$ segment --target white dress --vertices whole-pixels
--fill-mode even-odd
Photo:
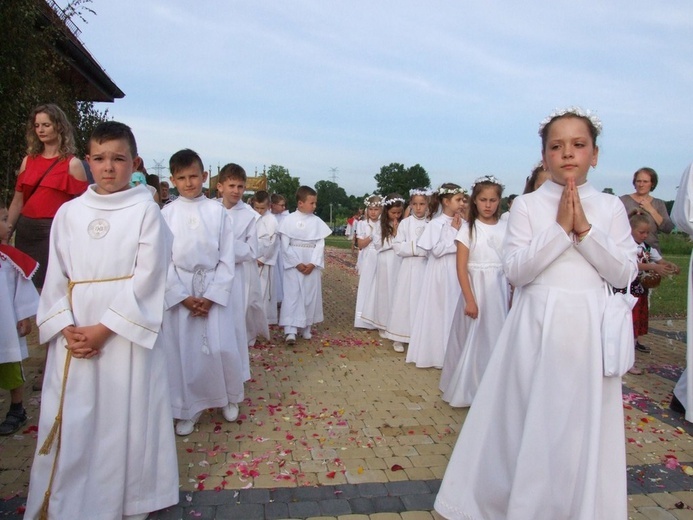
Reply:
[[[372,290],[368,292],[362,314],[362,320],[370,324],[381,331],[386,331],[387,323],[393,303],[394,291],[397,285],[397,280],[401,259],[395,252],[392,246],[392,237],[383,241],[380,225],[373,234],[373,244],[376,251],[376,267]]]
[[[279,232],[281,236],[281,252],[284,271],[283,287],[284,297],[280,313],[279,325],[286,327],[304,328],[323,321],[322,287],[321,280],[324,261],[325,238],[331,234],[330,228],[316,215],[295,211],[285,218],[280,225]],[[301,263],[315,265],[313,271],[307,275],[300,273],[295,267]]]
[[[398,256],[402,258],[393,295],[391,300],[394,304],[390,306],[390,312],[387,323],[386,337],[390,339],[404,343],[409,343],[411,332],[411,324],[420,296],[427,257],[427,252],[418,246],[417,243],[428,222],[425,218],[418,219],[413,214],[401,221],[398,227],[397,235],[394,239],[392,245],[393,249]]]
[[[411,337],[405,362],[415,363],[417,367],[424,368],[429,367],[442,368],[455,309],[461,292],[456,274],[456,249],[455,238],[458,230],[451,225],[453,218],[441,213],[426,226],[417,245],[428,252],[428,258],[424,274],[419,302],[412,318]]]
[[[269,327],[265,311],[265,305],[262,299],[259,267],[257,263],[258,248],[257,225],[260,215],[248,204],[239,201],[233,209],[232,214],[237,220],[241,220],[246,217],[241,217],[241,211],[251,215],[253,223],[250,228],[244,228],[253,234],[249,239],[253,241],[254,257],[250,260],[243,261],[245,288],[246,314],[246,328],[248,337],[249,345],[252,345],[257,337],[261,336],[269,340],[270,338]]]
[[[579,187],[581,202],[592,229],[579,245],[555,222],[563,187],[548,180],[536,192],[518,197],[513,203],[503,253],[504,270],[515,291],[513,304],[454,449],[434,506],[447,519],[500,520],[552,519],[581,520],[625,520],[627,516],[626,464],[621,387],[621,378],[604,378],[600,330],[607,291],[604,279],[616,287],[626,287],[637,274],[635,247],[624,207],[617,197],[599,192],[588,183]]]
[[[278,253],[277,258],[276,268],[274,269],[275,291],[275,297],[277,302],[281,303],[283,299],[283,271],[281,254]],[[277,221],[277,229],[281,224],[282,220],[288,216],[290,211],[286,210],[279,214],[273,214]],[[278,250],[280,247],[278,245]]]
[[[270,211],[266,211],[257,222],[256,226],[258,237],[258,260],[264,263],[259,269],[260,283],[260,295],[263,303],[268,324],[278,324],[278,306],[275,274],[280,242],[279,237],[277,233],[278,227],[277,219]]]
[[[458,303],[458,308],[454,318],[441,377],[440,388],[443,393],[442,399],[455,407],[470,407],[508,312],[509,298],[509,285],[504,273],[501,258],[501,251],[507,225],[505,221],[499,221],[493,226],[476,220],[473,238],[470,243],[469,226],[466,222],[461,228],[455,240],[469,248],[468,270],[470,282],[479,313],[476,320],[464,315],[465,299],[461,293]]]
[[[162,214],[173,234],[172,258],[167,279],[166,306],[163,329],[164,344],[166,349],[173,415],[177,419],[190,420],[199,412],[209,408],[216,408],[243,401],[243,367],[234,333],[229,334],[229,325],[234,319],[231,292],[235,269],[234,241],[231,231],[231,220],[222,204],[202,196],[192,199],[180,196],[162,209]],[[213,302],[207,317],[192,317],[190,311],[180,303],[189,296],[204,297]]]
[[[179,503],[178,470],[164,349],[158,340],[163,315],[166,268],[170,254],[169,233],[158,206],[144,186],[108,195],[97,195],[91,186],[82,196],[66,203],[58,210],[52,226],[48,269],[37,315],[41,342],[49,342],[41,402],[37,451],[33,460],[25,519],[37,518],[46,492],[56,451],[57,440],[48,456],[38,453],[52,427],[58,409],[67,349],[61,330],[72,323],[78,326],[102,323],[114,332],[96,357],[89,359],[72,359],[63,412],[61,445],[49,507],[49,518],[68,519],[120,520],[124,516],[154,511]],[[71,306],[68,294],[68,281],[83,282],[74,286]]]
[[[21,257],[30,257],[10,246],[0,246],[4,249],[0,251],[0,364],[5,363],[19,362],[29,357],[27,346],[26,337],[19,337],[17,331],[17,323],[36,314],[39,300],[39,295],[31,280],[37,265],[35,261],[30,260],[32,270],[23,269],[21,265],[12,260],[11,254],[17,254]]]
[[[243,366],[244,381],[250,379],[249,353],[248,348],[249,340],[253,338],[249,333],[247,320],[248,312],[248,286],[246,282],[247,274],[244,266],[245,262],[255,261],[257,257],[257,240],[255,216],[256,212],[240,200],[234,207],[226,209],[232,221],[233,228],[235,259],[235,273],[232,288],[232,307],[234,311],[233,325],[240,356]]]
[[[693,255],[689,264],[689,279],[687,302],[687,365],[674,389],[674,393],[686,410],[685,419],[693,423]],[[693,238],[693,163],[684,170],[680,181],[677,196],[671,214],[671,218],[679,230],[688,234]]]
[[[372,240],[367,246],[359,251],[357,266],[359,277],[356,300],[354,328],[375,329],[375,326],[363,320],[362,315],[367,296],[373,289],[377,260],[377,253]],[[372,236],[373,232],[381,225],[379,221],[366,220],[358,222],[356,233],[358,239],[364,239]]]

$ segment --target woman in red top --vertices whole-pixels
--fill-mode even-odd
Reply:
[[[84,192],[87,188],[86,175],[82,162],[73,155],[75,151],[75,142],[72,127],[65,114],[56,104],[45,104],[35,108],[28,119],[26,135],[27,141],[27,155],[21,163],[15,189],[15,193],[9,209],[9,223],[13,233],[16,229],[15,246],[39,262],[39,268],[33,280],[37,288],[41,288],[45,277],[50,229],[53,217],[61,205]]]

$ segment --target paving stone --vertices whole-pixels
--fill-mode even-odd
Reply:
[[[301,487],[294,489],[293,496],[294,501],[318,501],[331,499],[335,497],[334,492],[334,488],[330,486],[324,486],[320,487]]]
[[[217,506],[217,512],[218,518],[242,518],[245,520],[263,520],[265,512],[264,504],[250,503],[245,504],[234,504]]]
[[[639,513],[645,517],[650,520],[676,520],[676,517],[664,509],[660,507],[646,507],[639,509]]]
[[[235,500],[241,504],[264,504],[270,502],[270,491],[267,489],[244,489],[240,491],[238,496]]]
[[[294,502],[288,504],[289,512],[290,517],[295,518],[305,518],[318,516],[321,514],[320,509],[318,502],[312,501],[305,501],[301,502]]]
[[[385,484],[379,483],[368,483],[364,484],[358,485],[358,492],[361,497],[367,497],[388,496],[388,489]]]
[[[407,511],[400,513],[402,520],[433,520],[433,516],[430,512],[426,511]]]
[[[369,515],[376,512],[375,508],[374,503],[372,498],[360,497],[349,499],[349,502],[352,512],[356,514],[362,514]]]
[[[268,520],[284,519],[289,517],[289,513],[288,504],[285,502],[274,502],[265,504],[265,519]]]
[[[428,511],[433,510],[436,494],[427,493],[425,494],[410,494],[401,496],[401,499],[407,510],[417,510]]]
[[[375,508],[377,512],[394,512],[398,513],[406,509],[400,497],[383,496],[379,496],[373,498]]]
[[[319,504],[322,514],[336,516],[350,514],[352,510],[348,500],[346,499],[331,499],[329,500],[322,500]]]
[[[233,503],[237,500],[234,496],[237,492],[233,490],[223,490],[219,491],[207,491],[197,492],[192,495],[193,498],[189,505],[193,506],[206,505],[219,505]]]
[[[403,481],[401,482],[390,482],[385,485],[388,490],[389,495],[394,496],[417,494],[430,494],[430,490],[427,484],[423,481]]]

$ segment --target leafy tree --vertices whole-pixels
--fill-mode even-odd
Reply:
[[[319,216],[324,221],[330,223],[334,223],[339,216],[340,218],[344,212],[348,213],[350,204],[349,198],[344,189],[339,186],[336,182],[325,180],[321,180],[314,185],[318,195],[317,200],[317,205],[315,214]],[[329,206],[332,205],[331,212]],[[329,221],[332,216],[332,222]]]
[[[57,103],[66,113],[75,128],[79,155],[83,155],[85,138],[98,120],[105,120],[107,112],[101,113],[95,110],[91,102],[78,102],[80,98],[76,86],[66,79],[69,75],[68,66],[57,50],[60,39],[64,39],[66,29],[58,23],[46,22],[46,13],[51,13],[49,4],[36,0],[14,0],[0,2],[0,32],[2,39],[0,50],[0,124],[0,195],[6,199],[12,195],[17,169],[25,152],[25,126],[28,115],[36,105],[44,103]],[[94,12],[84,6],[92,0],[73,0],[63,9],[65,22],[78,18],[84,20],[82,12]]]
[[[430,185],[430,179],[425,169],[418,164],[407,168],[401,163],[391,163],[390,165],[381,167],[380,173],[375,175],[378,191],[381,195],[385,195],[395,192],[407,199],[410,189],[426,187]]]
[[[614,195],[614,192],[612,188],[604,188],[603,191],[603,193],[605,193]]]
[[[282,195],[286,198],[287,208],[293,212],[296,208],[296,193],[300,185],[300,181],[298,177],[291,177],[288,169],[279,165],[271,165],[267,170],[267,189],[270,194],[276,193]]]

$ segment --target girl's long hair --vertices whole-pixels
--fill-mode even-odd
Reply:
[[[441,204],[442,199],[451,198],[453,197],[453,194],[446,194],[442,195],[438,193],[440,189],[447,189],[451,190],[460,189],[459,185],[452,183],[445,183],[440,186],[439,190],[435,190],[432,194],[430,199],[429,208],[429,213],[431,220],[435,217],[438,210]]]
[[[26,128],[27,156],[35,157],[44,152],[44,144],[39,140],[34,126],[37,114],[43,113],[47,115],[54,126],[58,136],[58,140],[59,156],[63,159],[70,155],[74,155],[76,148],[73,128],[66,115],[60,107],[54,104],[45,104],[37,106],[33,109],[27,121]]]
[[[395,236],[395,232],[394,228],[390,223],[388,215],[389,209],[395,207],[404,209],[404,204],[402,201],[402,197],[397,193],[390,193],[383,200],[384,203],[392,199],[401,199],[388,204],[383,204],[383,210],[380,217],[381,230],[381,234],[383,242],[389,238]],[[402,221],[402,215],[400,215],[399,221]]]
[[[502,197],[503,187],[499,184],[487,181],[483,181],[481,182],[477,182],[472,189],[470,197],[470,203],[468,215],[469,236],[471,241],[474,233],[475,223],[479,216],[479,212],[475,202],[476,197],[480,194],[483,189],[489,187],[495,187],[499,202],[499,203],[494,216],[498,221],[501,213],[500,200]]]

